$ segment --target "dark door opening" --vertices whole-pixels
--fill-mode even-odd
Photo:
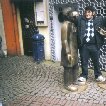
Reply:
[[[34,34],[36,31],[35,19],[34,14],[34,2],[30,1],[32,2],[29,2],[25,1],[27,2],[23,1],[25,2],[20,2],[19,5],[21,19],[22,29],[23,44],[24,50],[24,55],[32,56],[32,38],[31,38]]]

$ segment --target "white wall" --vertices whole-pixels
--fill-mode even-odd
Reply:
[[[5,54],[6,56],[7,54],[7,49],[5,37],[4,28],[3,19],[2,14],[1,3],[0,6],[0,35],[2,38],[2,48]]]
[[[54,18],[54,24],[53,22],[54,26],[54,30],[55,44],[55,51],[56,57],[56,61],[60,61],[61,59],[61,24],[58,20],[58,11],[54,10],[54,16],[53,14]]]
[[[18,24],[19,36],[20,50],[21,48],[21,55],[25,55],[24,54],[23,42],[22,33],[22,29],[21,20],[19,8],[17,8],[17,18]]]
[[[49,11],[48,4],[49,6],[48,2],[49,4],[48,0],[43,0],[43,4],[41,1],[41,5],[39,1],[36,5],[36,7],[34,4],[34,9],[35,13],[37,11],[39,12],[40,10],[44,11],[44,18],[43,16],[44,20],[44,24],[39,25],[38,23],[38,25],[36,24],[38,26],[39,32],[40,34],[44,35],[45,39],[44,40],[44,45],[45,59],[47,60],[51,60],[51,54],[50,41],[49,29],[48,25],[49,27],[49,21],[48,23],[49,15],[48,17],[49,12],[48,9]],[[36,15],[35,18],[36,20]],[[37,8],[38,10],[36,10]]]
[[[5,54],[6,56],[7,54],[7,49],[5,36],[4,30],[4,26],[2,13],[1,4],[0,5],[0,35],[2,38],[2,48]]]
[[[40,35],[41,34],[45,37],[44,42],[44,46],[45,58],[46,60],[50,60],[51,59],[51,55],[50,44],[50,38],[49,34],[48,27],[40,27],[42,26],[38,27],[39,31]]]

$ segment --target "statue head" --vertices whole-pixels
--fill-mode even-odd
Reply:
[[[74,9],[70,7],[66,7],[68,8],[63,9],[63,15],[68,16],[78,16],[80,14],[76,11],[74,11]]]
[[[70,7],[68,7],[63,9],[62,10],[58,15],[58,18],[60,22],[64,22],[62,21],[67,20],[67,17],[70,16],[74,17],[79,16],[79,13],[76,11],[74,11],[76,10]]]

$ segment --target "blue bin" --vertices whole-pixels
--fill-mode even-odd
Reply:
[[[39,63],[43,60],[45,59],[44,52],[44,38],[45,40],[44,36],[38,33],[38,34],[33,35],[32,37],[33,41],[32,44],[33,52],[33,56],[34,60],[38,62]]]

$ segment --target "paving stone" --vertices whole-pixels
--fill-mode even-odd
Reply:
[[[64,92],[62,91],[63,87],[63,71],[64,71],[62,66],[60,66],[60,63],[57,64],[57,62],[49,62],[45,61],[39,64],[38,64],[35,62],[33,62],[33,58],[29,56],[23,56],[17,57],[19,56],[13,56],[15,57],[10,57],[4,58],[0,60],[1,64],[0,67],[0,100],[4,101],[2,102],[9,105],[6,106],[8,106],[11,104],[11,106],[23,106],[27,105],[32,106],[66,106],[64,105],[69,106],[67,105],[71,106],[72,104],[76,104],[76,106],[82,106],[85,104],[89,106],[96,105],[96,106],[100,104],[102,106],[102,105],[105,106],[106,104],[106,90],[101,88],[97,86],[96,82],[94,80],[93,71],[90,70],[89,77],[88,82],[87,80],[88,86],[88,87],[86,90],[79,93],[68,92]],[[103,71],[103,75],[106,76],[106,73],[104,72]]]
[[[69,106],[69,105],[71,101],[69,100],[67,100],[66,104],[63,106]]]

